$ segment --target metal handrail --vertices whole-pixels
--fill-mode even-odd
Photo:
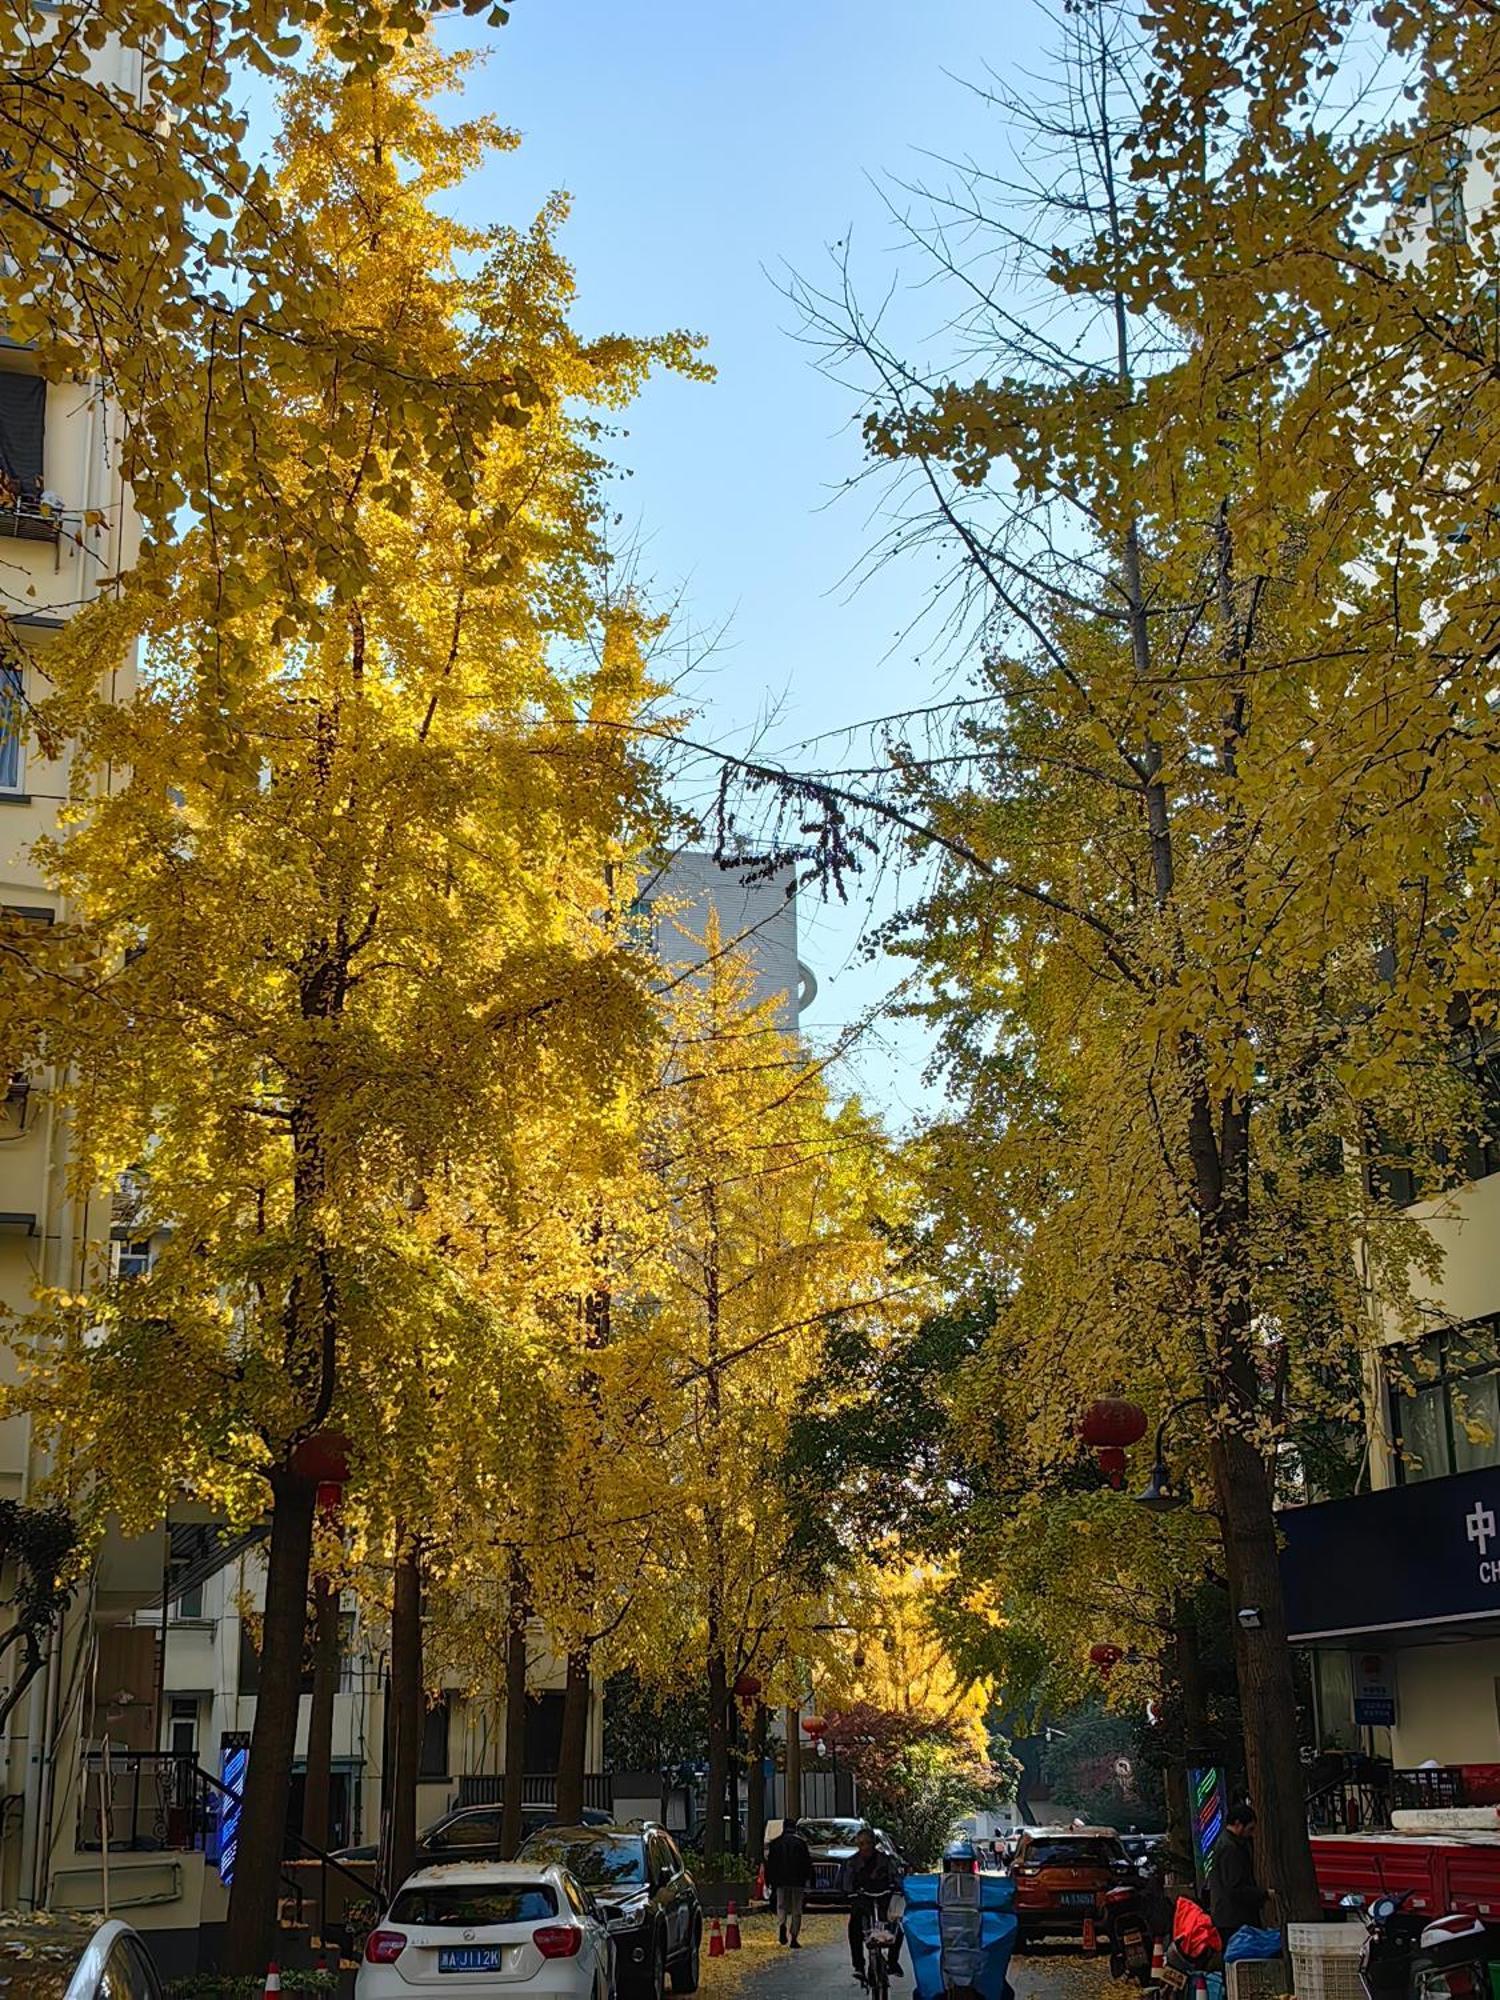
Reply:
[[[1307,1794],[1305,1804],[1309,1829],[1314,1832],[1345,1832],[1390,1827],[1391,1793],[1384,1779],[1343,1775],[1330,1780]]]

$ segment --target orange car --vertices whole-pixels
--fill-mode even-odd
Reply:
[[[1041,1934],[1082,1935],[1087,1919],[1103,1925],[1106,1891],[1137,1880],[1132,1865],[1115,1829],[1099,1827],[1029,1828],[1022,1834],[1011,1865],[1020,1944]]]

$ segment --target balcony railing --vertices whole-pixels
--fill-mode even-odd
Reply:
[[[56,543],[59,538],[62,526],[62,515],[50,509],[44,510],[36,500],[13,494],[0,494],[0,536],[12,538]]]
[[[84,1752],[77,1841],[79,1851],[98,1851],[107,1844],[110,1852],[195,1851],[203,1849],[210,1819],[208,1785],[191,1754],[110,1749],[107,1761],[101,1748]]]

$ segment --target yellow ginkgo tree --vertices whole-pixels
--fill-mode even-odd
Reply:
[[[643,1662],[644,1677],[668,1686],[690,1677],[708,1697],[706,1851],[719,1852],[728,1803],[734,1706],[801,1699],[809,1659],[836,1646],[837,1599],[855,1588],[864,1551],[853,1550],[839,1574],[811,1568],[800,1557],[784,1458],[792,1416],[818,1369],[826,1333],[836,1323],[904,1313],[910,1292],[892,1222],[901,1214],[902,1187],[883,1138],[859,1107],[832,1103],[820,1063],[778,1019],[780,1002],[754,1000],[754,959],[723,939],[716,918],[705,928],[703,969],[678,974],[668,1000],[668,1030],[650,1141],[659,1182],[657,1252],[640,1266],[637,1284],[656,1348],[662,1457],[670,1504],[643,1601],[643,1617],[675,1640]]]
[[[447,128],[431,107],[460,71],[423,41],[352,83],[332,60],[313,61],[286,89],[280,168],[267,188],[327,277],[317,296],[333,345],[291,340],[199,355],[194,387],[206,433],[264,472],[255,536],[234,527],[248,493],[208,481],[182,534],[157,542],[120,594],[77,618],[55,651],[43,725],[77,737],[76,807],[42,858],[73,913],[28,960],[8,959],[7,1013],[26,1051],[64,1076],[80,1186],[132,1170],[158,1254],[149,1278],[47,1303],[21,1332],[32,1362],[21,1396],[56,1438],[59,1482],[142,1528],[184,1489],[243,1517],[272,1510],[263,1664],[225,1956],[241,1972],[267,1958],[300,1678],[314,1489],[298,1447],[330,1428],[351,1440],[354,1480],[403,1476],[391,1444],[412,1436],[391,1404],[422,1372],[471,1368],[466,1395],[501,1389],[512,1320],[485,1264],[484,1224],[524,1177],[516,1149],[522,1125],[604,1102],[653,1041],[655,1016],[639,967],[616,945],[610,868],[652,832],[655,795],[629,732],[651,699],[638,616],[600,600],[599,410],[622,402],[654,361],[690,362],[682,342],[583,341],[570,326],[571,276],[552,243],[555,210],[526,230],[461,228],[442,215],[442,196],[495,136],[484,124]],[[441,460],[423,445],[432,376],[465,414]],[[144,653],[140,694],[116,706],[100,698],[108,664],[133,643]],[[406,356],[404,371],[341,366],[344,341]],[[90,778],[107,764],[117,775],[107,798],[90,795]]]

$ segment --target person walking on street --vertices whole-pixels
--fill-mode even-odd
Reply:
[[[1239,1802],[1229,1808],[1226,1830],[1214,1848],[1208,1881],[1210,1914],[1225,1946],[1240,1928],[1259,1925],[1267,1894],[1256,1881],[1252,1831],[1257,1817],[1248,1802]]]
[[[796,1819],[784,1821],[780,1831],[767,1847],[764,1862],[766,1885],[775,1903],[779,1919],[779,1942],[793,1949],[800,1949],[800,1935],[806,1890],[814,1882],[815,1874],[809,1846]]]
[[[844,1866],[840,1888],[851,1898],[848,1937],[854,1974],[863,1984],[865,1978],[863,1945],[864,1933],[873,1911],[883,1923],[888,1923],[891,1898],[899,1884],[889,1857],[878,1849],[873,1832],[866,1826],[857,1834],[855,1855]],[[900,1961],[901,1930],[897,1924],[889,1956],[889,1969],[892,1977],[903,1976]],[[877,1898],[873,1905],[867,1898]]]

